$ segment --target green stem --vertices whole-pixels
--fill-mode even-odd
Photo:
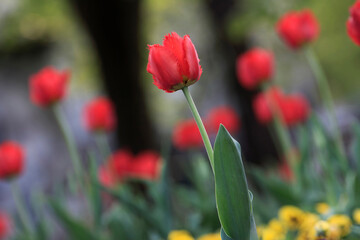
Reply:
[[[191,111],[196,122],[202,137],[207,153],[212,168],[213,168],[214,162],[213,155],[213,151],[211,143],[203,123],[197,109],[193,100],[188,89],[188,87],[184,87],[182,90],[189,105]]]
[[[111,150],[106,138],[106,136],[104,132],[97,132],[95,138],[96,144],[101,153],[102,157],[102,161],[101,162],[105,161],[107,157],[109,157],[111,153]]]
[[[321,135],[318,130],[314,129],[312,131],[313,135],[314,143],[318,151],[316,151],[316,158],[320,163],[323,170],[324,175],[327,180],[325,185],[325,189],[327,196],[327,202],[332,206],[336,205],[336,190],[335,188],[337,183],[331,167],[327,161],[325,161],[329,158],[324,154],[325,150],[322,150],[326,148],[325,138],[324,140],[322,133]]]
[[[292,141],[288,129],[283,121],[281,117],[281,111],[278,106],[276,102],[267,94],[266,90],[266,86],[263,86],[262,90],[265,95],[266,99],[269,104],[270,110],[272,114],[273,118],[272,123],[272,127],[277,135],[277,139],[281,148],[282,153],[285,157],[287,162],[290,166],[294,173],[295,179],[294,183],[297,183],[299,188],[297,190],[301,191],[301,185],[302,183],[300,177],[299,166],[297,157],[294,155]]]
[[[31,222],[29,216],[28,216],[23,203],[21,200],[19,188],[17,182],[13,181],[11,184],[11,188],[13,197],[18,214],[21,222],[24,228],[25,232],[30,233],[31,229]]]
[[[279,115],[280,114],[273,114],[274,116],[272,125],[275,130],[276,133],[282,149],[282,151],[285,157],[287,162],[289,163],[291,168],[294,172],[295,179],[294,183],[301,184],[301,183],[298,160],[294,153],[291,138],[289,133],[285,125],[282,121]],[[298,185],[299,188],[301,188],[301,186],[302,185]],[[299,189],[297,190],[301,191],[301,189]]]
[[[328,81],[326,76],[317,58],[312,49],[309,46],[305,51],[305,55],[313,72],[314,72],[315,77],[319,93],[326,108],[328,113],[328,117],[330,124],[331,128],[335,131],[335,138],[337,150],[339,153],[340,163],[343,171],[346,171],[347,167],[347,162],[346,158],[344,145],[338,125],[337,119],[336,117],[334,104],[333,99]]]
[[[81,180],[82,172],[80,161],[79,153],[78,153],[74,139],[71,132],[71,129],[63,115],[59,107],[59,105],[54,105],[52,108],[54,114],[58,124],[60,128],[67,146],[72,162],[73,167],[75,172],[76,179],[79,181]]]

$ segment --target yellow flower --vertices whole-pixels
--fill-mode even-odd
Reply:
[[[318,240],[326,239],[329,237],[331,225],[328,222],[324,221],[318,221],[314,226],[311,231],[310,234],[311,239]]]
[[[350,231],[351,225],[352,225],[351,221],[349,217],[345,215],[343,215],[337,214],[339,215],[334,215],[330,217],[327,221],[333,226],[337,227],[339,230],[342,237],[348,235]]]
[[[360,208],[358,208],[354,210],[353,214],[353,218],[356,224],[360,224]]]
[[[207,234],[202,236],[197,239],[199,240],[221,240],[221,236],[220,233],[215,233],[211,234]]]
[[[260,240],[263,234],[263,230],[264,232],[265,227],[261,225],[262,226],[257,226],[256,228],[258,237]]]
[[[300,230],[306,232],[311,230],[314,226],[320,219],[316,214],[311,213],[307,213],[304,215],[304,219],[301,225],[300,226]]]
[[[279,211],[279,218],[282,223],[288,228],[292,230],[295,230],[299,228],[303,222],[305,217],[305,213],[300,209],[294,206],[283,206]]]
[[[175,231],[171,231],[168,236],[168,240],[194,240],[194,239],[190,234],[190,233],[184,230],[173,230]]]
[[[323,215],[328,213],[330,210],[330,206],[326,203],[323,202],[321,203],[316,204],[316,210],[318,213]]]
[[[268,224],[268,228],[269,228],[280,234],[285,234],[286,230],[284,227],[284,225],[277,219],[272,219]]]
[[[262,238],[260,239],[265,240],[282,240],[284,239],[284,235],[277,232],[270,228],[265,228],[262,233]]]

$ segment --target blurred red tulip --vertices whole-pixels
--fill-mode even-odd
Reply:
[[[283,162],[279,167],[279,170],[278,168],[281,177],[286,181],[290,182],[291,181],[294,179],[294,175],[291,168],[287,162]]]
[[[40,71],[30,77],[30,97],[32,102],[36,105],[45,107],[54,104],[63,99],[64,95],[65,95],[68,82],[70,75],[69,71],[63,71],[61,72],[52,67],[45,67]]]
[[[309,105],[307,101],[303,96],[297,94],[289,95],[285,95],[279,88],[273,87],[275,88],[271,88],[264,93],[260,93],[254,100],[253,105],[255,115],[260,123],[268,123],[273,120],[273,112],[277,112],[286,126],[292,126],[305,121],[309,115],[310,109]]]
[[[276,27],[278,33],[288,46],[294,49],[298,49],[305,44],[310,42],[316,39],[319,33],[319,27],[318,22],[311,10],[303,10],[298,12],[292,11],[285,14],[278,22]]]
[[[238,57],[236,65],[237,75],[239,83],[246,89],[254,89],[264,82],[268,81],[272,77],[274,69],[274,62],[272,53],[266,50],[258,48],[255,48],[250,50]]]
[[[14,142],[9,141],[2,143],[0,146],[0,179],[9,179],[17,176],[18,175],[22,173],[24,166],[24,152],[22,147],[18,144]]]
[[[105,165],[106,166],[101,166],[98,170],[98,177],[99,181],[102,185],[107,187],[110,188],[116,185],[119,181],[117,178],[113,169],[109,168],[109,166]]]
[[[116,177],[118,181],[122,181],[127,175],[131,167],[131,163],[134,157],[132,153],[128,150],[122,149],[123,150],[119,150],[111,155],[108,161],[108,167],[113,170]]]
[[[101,183],[106,186],[112,186],[125,180],[129,178],[133,178],[151,180],[155,180],[159,177],[160,169],[161,158],[159,154],[155,152],[150,150],[144,151],[135,156],[128,150],[123,149],[118,151],[111,155],[107,163],[103,166],[99,168],[98,176]]]
[[[191,148],[195,148],[203,146],[203,141],[199,130],[195,121],[191,119],[192,120],[186,120],[179,123],[175,126],[173,133],[172,139],[173,143],[178,149],[185,150]]]
[[[8,216],[4,213],[0,213],[0,240],[5,239],[9,234],[11,230],[10,220]]]
[[[140,153],[131,161],[130,167],[129,171],[128,176],[141,179],[155,180],[159,178],[160,168],[161,158],[159,154],[153,151],[148,150]]]
[[[201,67],[199,64],[199,59],[195,48],[188,35],[185,35],[182,39],[177,33],[173,32],[165,36],[163,42],[163,46],[158,44],[153,45],[149,45],[149,53],[147,69],[148,72],[153,75],[154,83],[158,88],[168,92],[172,92],[183,88],[183,87],[191,85],[199,80],[202,72]]]
[[[234,133],[240,129],[240,119],[237,113],[231,108],[226,106],[221,106],[223,107],[218,107],[214,109],[212,109],[208,116],[207,121],[207,122],[209,126],[209,131],[215,132],[216,133],[218,131],[220,124],[223,124],[230,133]]]
[[[295,125],[300,122],[304,122],[307,118],[309,114],[310,110],[309,109],[309,105],[307,101],[303,96],[299,95],[291,95],[286,97],[286,98],[280,105],[283,118],[284,121],[287,126],[290,126]]]
[[[255,98],[253,102],[253,107],[255,115],[259,122],[264,124],[268,123],[272,120],[273,116],[271,108],[270,101],[275,107],[273,108],[278,108],[275,106],[278,106],[281,100],[284,96],[284,95],[281,89],[276,87],[272,87],[265,92],[259,93]]]
[[[85,106],[83,116],[86,128],[90,131],[110,131],[114,129],[116,124],[116,118],[113,105],[109,99],[105,97],[98,97],[89,103]]]
[[[347,21],[347,31],[349,36],[355,44],[359,45],[360,47],[360,0],[359,0],[355,2],[355,3],[350,9],[350,15]]]

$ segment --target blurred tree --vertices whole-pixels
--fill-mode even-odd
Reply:
[[[103,76],[105,89],[114,103],[117,112],[119,125],[117,132],[117,137],[121,145],[130,148],[135,152],[148,148],[154,148],[154,131],[148,115],[146,103],[140,81],[139,58],[139,8],[142,0],[110,0],[105,2],[100,0],[69,0],[80,16],[92,39],[99,59],[100,66]]]
[[[227,31],[231,14],[233,14],[235,8],[238,16],[241,12],[238,7],[241,3],[241,1],[229,0],[207,0],[206,2],[211,16],[213,20],[212,23],[215,29],[217,40],[225,57],[221,58],[227,60],[228,70],[229,75],[228,80],[228,90],[231,95],[236,96],[241,106],[242,116],[242,135],[241,144],[247,161],[259,163],[262,160],[276,156],[275,146],[273,142],[267,127],[258,123],[254,115],[252,105],[252,99],[259,91],[250,91],[245,89],[238,83],[235,68],[236,57],[248,49],[245,36],[243,38],[236,41],[231,40]]]

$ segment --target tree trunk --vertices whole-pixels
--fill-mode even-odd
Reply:
[[[140,81],[139,58],[139,14],[140,0],[109,0],[105,1],[99,0],[69,0],[77,11],[83,22],[94,44],[101,66],[105,88],[115,105],[118,121],[117,137],[121,146],[127,147],[135,152],[154,147],[154,142],[153,128],[149,118],[143,92]]]

